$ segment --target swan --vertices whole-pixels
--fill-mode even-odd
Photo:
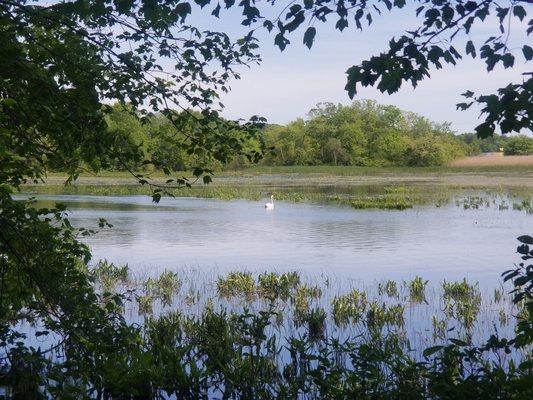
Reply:
[[[274,207],[274,197],[272,194],[270,198],[271,200],[271,201],[267,203],[265,203],[264,207],[267,209],[273,209]]]

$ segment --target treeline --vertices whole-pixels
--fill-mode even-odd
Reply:
[[[240,137],[240,131],[218,127],[226,130],[219,133],[231,140],[242,140],[243,155],[238,155],[224,163],[215,160],[206,152],[186,152],[184,143],[194,137],[194,127],[185,125],[179,129],[162,115],[152,116],[142,122],[128,110],[118,105],[114,105],[114,110],[108,117],[109,130],[121,140],[124,147],[140,149],[145,156],[154,160],[156,165],[162,165],[175,170],[185,170],[197,167],[217,169],[222,168],[241,168],[253,164],[244,154],[258,151],[265,146],[270,150],[265,153],[259,164],[277,166],[309,165],[394,166],[436,166],[443,165],[459,157],[505,149],[505,154],[533,154],[533,139],[525,136],[506,138],[498,135],[485,139],[479,139],[472,133],[457,135],[447,123],[438,124],[412,112],[407,112],[390,105],[380,105],[374,101],[362,100],[347,106],[323,102],[308,112],[308,119],[298,119],[285,125],[268,125],[253,139]],[[130,161],[129,167],[135,169],[143,168],[141,156],[135,161]],[[121,169],[125,166],[117,162],[112,168]]]
[[[358,101],[349,106],[337,105],[329,103],[320,104],[309,112],[308,120],[299,119],[284,126],[271,126],[265,130],[265,138],[267,145],[275,147],[275,152],[267,156],[263,162],[273,165],[318,165],[323,164],[336,165],[375,166],[391,165],[414,166],[425,166],[442,165],[458,157],[471,153],[471,146],[452,132],[448,124],[436,124],[414,113],[405,112],[394,106],[381,105],[373,101]]]

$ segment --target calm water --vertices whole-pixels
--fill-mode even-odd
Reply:
[[[312,274],[324,272],[336,276],[366,280],[410,278],[417,274],[433,281],[466,277],[492,286],[498,282],[500,273],[519,260],[515,253],[517,236],[532,233],[533,215],[513,210],[499,210],[495,207],[474,210],[450,205],[443,207],[421,207],[405,211],[362,210],[313,204],[277,202],[273,211],[263,209],[263,202],[241,201],[225,201],[189,198],[163,199],[160,204],[153,204],[148,196],[103,197],[97,196],[38,196],[39,200],[67,203],[72,222],[83,227],[95,227],[101,216],[115,226],[85,240],[91,246],[95,260],[104,258],[116,263],[128,263],[132,270],[155,274],[165,268],[176,269],[191,267],[222,272],[237,269],[256,271],[275,270],[297,270]]]

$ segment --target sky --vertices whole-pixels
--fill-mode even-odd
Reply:
[[[260,34],[262,65],[241,69],[242,79],[231,82],[232,91],[221,98],[226,107],[222,115],[231,118],[247,118],[253,115],[265,116],[270,123],[285,123],[300,117],[305,117],[308,111],[319,102],[330,102],[347,104],[351,102],[344,88],[346,81],[345,70],[386,49],[391,38],[417,26],[412,8],[377,17],[374,24],[362,32],[356,30],[354,25],[341,32],[334,29],[332,24],[316,24],[318,32],[311,51],[301,43],[305,28],[297,30],[286,50],[282,53],[273,43],[274,35]],[[483,62],[478,59],[465,58],[455,67],[450,65],[431,72],[431,78],[424,81],[415,89],[406,84],[394,95],[383,94],[376,89],[364,88],[357,93],[355,99],[373,99],[383,104],[391,104],[405,110],[418,113],[436,122],[449,122],[458,133],[471,131],[480,123],[479,110],[457,111],[455,104],[465,100],[460,95],[467,90],[487,94],[512,82],[522,82],[522,74],[528,70],[521,55],[521,51],[517,49],[515,56],[518,61],[513,69],[496,68],[493,72],[487,73]],[[225,11],[219,19],[200,17],[197,22],[214,30],[225,31],[233,37],[247,30],[241,26],[238,13]],[[470,38],[477,42],[499,32],[497,23],[493,20],[472,31]],[[513,22],[510,38],[510,44],[524,42],[525,29]],[[464,49],[464,41],[458,41],[455,47]]]

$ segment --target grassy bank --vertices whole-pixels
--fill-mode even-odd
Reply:
[[[285,187],[298,186],[316,186],[323,187],[339,185],[350,186],[387,185],[416,185],[449,186],[483,188],[530,188],[533,192],[533,166],[503,166],[455,167],[450,166],[426,168],[392,167],[311,166],[299,166],[277,167],[256,166],[240,170],[232,170],[216,171],[211,186],[281,186]],[[85,186],[94,185],[102,186],[125,185],[137,185],[136,181],[128,172],[114,171],[102,171],[98,175],[82,174],[73,184]],[[65,174],[50,174],[45,181],[45,185],[62,185],[66,179]],[[161,172],[143,173],[155,182],[163,185],[168,177]],[[191,177],[190,172],[176,172],[174,177]]]
[[[485,163],[468,162],[472,158],[461,159],[449,165],[434,167],[375,167],[322,165],[316,166],[253,166],[233,173],[272,174],[289,174],[293,173],[304,174],[312,174],[317,173],[322,174],[362,176],[367,175],[422,175],[440,173],[458,174],[467,173],[481,173],[485,172],[492,173],[525,173],[533,174],[533,162],[523,163],[517,163],[509,162],[505,164]],[[479,158],[484,160],[483,156]]]

